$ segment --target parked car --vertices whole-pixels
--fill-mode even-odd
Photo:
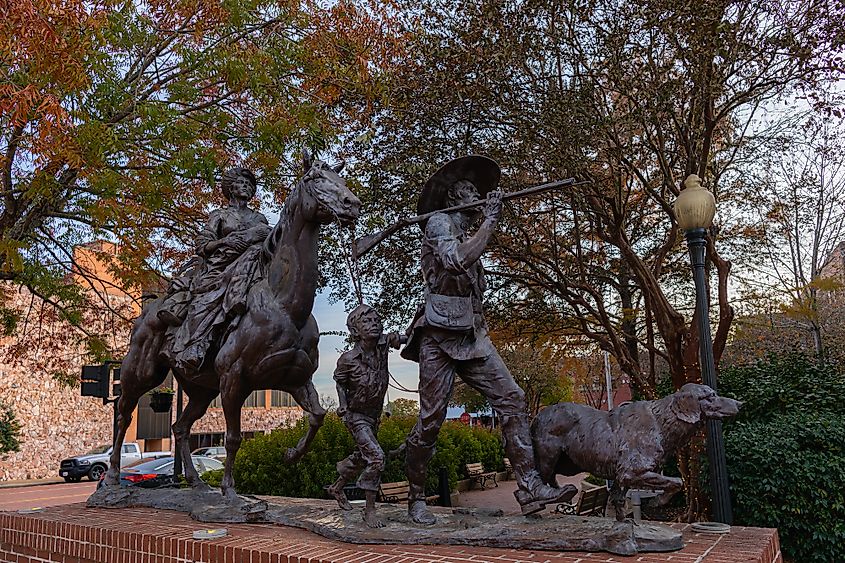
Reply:
[[[213,446],[211,447],[203,447],[195,449],[192,453],[192,455],[211,457],[220,461],[225,461],[227,455],[225,447],[221,446]]]
[[[173,474],[174,462],[173,455],[152,460],[140,460],[121,469],[119,478],[121,486],[135,486],[149,488],[172,485],[178,483]],[[223,468],[223,464],[218,460],[204,456],[192,456],[192,462],[196,470],[201,474],[207,471]],[[99,481],[98,488],[103,487],[104,479]]]
[[[107,470],[109,466],[109,461],[112,451],[112,445],[101,445],[82,455],[60,461],[59,475],[67,482],[77,482],[86,476],[92,481],[98,481]],[[153,458],[173,455],[169,452],[142,452],[137,442],[123,443],[121,455],[121,467],[142,459]]]

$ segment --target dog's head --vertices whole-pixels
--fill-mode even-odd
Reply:
[[[719,420],[737,415],[742,403],[732,399],[718,396],[710,386],[688,383],[672,395],[671,410],[679,419],[690,424],[695,424],[704,419],[715,419]]]

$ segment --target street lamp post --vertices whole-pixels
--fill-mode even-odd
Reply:
[[[706,231],[711,225],[716,209],[714,196],[701,185],[701,179],[693,173],[684,182],[684,188],[675,203],[674,208],[679,227],[685,231],[691,260],[696,291],[696,314],[698,319],[700,368],[703,382],[715,391],[717,387],[709,319],[709,302],[705,279]],[[727,524],[732,524],[732,511],[729,490],[721,420],[706,420],[706,443],[710,481],[713,498],[713,520]]]

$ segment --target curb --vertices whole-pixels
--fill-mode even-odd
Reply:
[[[49,480],[45,479],[46,480],[17,481],[19,482],[12,481],[8,482],[0,482],[0,489],[11,488],[18,488],[62,484],[66,482],[62,479]]]

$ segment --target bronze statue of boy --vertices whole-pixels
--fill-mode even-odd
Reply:
[[[347,316],[347,326],[355,346],[340,356],[334,375],[339,399],[338,413],[355,440],[357,449],[349,456],[337,464],[338,478],[333,484],[326,487],[327,492],[338,501],[339,506],[345,510],[353,509],[343,490],[344,485],[358,475],[357,486],[365,491],[366,501],[363,516],[365,523],[371,527],[384,527],[383,522],[376,517],[375,502],[385,461],[385,455],[377,440],[377,430],[390,375],[387,363],[389,347],[397,349],[405,342],[405,337],[395,333],[384,334],[382,322],[377,312],[367,305],[359,305]]]

